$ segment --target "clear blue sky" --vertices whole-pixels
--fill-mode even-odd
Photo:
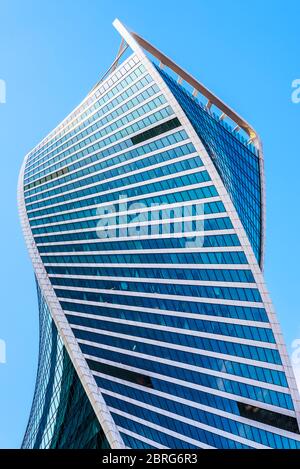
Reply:
[[[7,86],[7,104],[0,104],[1,210],[1,293],[0,338],[5,340],[7,345],[7,364],[0,364],[0,447],[19,447],[24,432],[33,394],[38,352],[38,315],[33,275],[20,230],[16,205],[16,189],[18,173],[24,155],[77,105],[111,63],[119,45],[119,38],[111,24],[115,16],[151,41],[195,76],[243,116],[259,131],[264,143],[267,189],[267,251],[265,273],[289,350],[294,339],[300,338],[299,291],[299,235],[300,105],[291,102],[291,82],[300,76],[299,44],[300,40],[299,22],[300,12],[299,1],[254,0],[247,2],[240,0],[186,0],[182,3],[169,0],[0,0],[0,79],[5,79]]]

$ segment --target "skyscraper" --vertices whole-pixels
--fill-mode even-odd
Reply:
[[[116,20],[114,24],[122,39],[117,57],[108,71],[76,109],[26,156],[20,175],[18,196],[21,221],[36,278],[40,316],[40,350],[36,387],[23,448],[300,448],[300,408],[299,395],[281,332],[263,278],[265,216],[263,154],[258,135],[248,123],[194,78],[149,43]]]

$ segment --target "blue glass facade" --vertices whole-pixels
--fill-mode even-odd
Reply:
[[[222,180],[245,230],[258,264],[261,260],[262,218],[261,184],[257,149],[239,138],[167,73],[134,52],[93,89],[86,99],[26,157],[21,190],[29,236],[37,250],[36,259],[47,277],[86,363],[116,425],[123,445],[134,448],[255,448],[259,447],[300,448],[300,440],[295,408],[286,371],[255,270],[220,189],[174,103],[178,103],[197,133]],[[48,329],[41,318],[41,350],[37,385],[32,411],[23,447],[105,447],[109,445],[68,356],[50,314],[56,314],[44,298],[42,309],[48,308]],[[58,395],[56,408],[38,403],[44,393],[50,403]],[[85,422],[76,403],[84,399],[88,417]],[[51,435],[45,441],[45,422],[51,414]],[[48,373],[46,392],[38,377]],[[71,395],[77,396],[71,406],[67,405]],[[60,356],[55,352],[60,343]]]

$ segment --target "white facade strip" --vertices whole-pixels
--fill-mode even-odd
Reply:
[[[210,235],[214,236],[218,234],[219,235],[235,235],[235,232],[232,228],[227,230],[218,230],[185,231],[184,233],[180,232],[168,233],[164,233],[162,234],[156,233],[152,235],[139,235],[131,236],[130,235],[125,236],[101,238],[102,243],[108,242],[119,241],[133,240],[152,239],[160,238],[158,239],[173,238],[186,238],[203,237],[207,237]],[[42,236],[47,237],[45,236],[58,235],[72,233],[82,233],[94,231],[97,231],[97,226],[90,228],[86,228],[70,230],[60,231],[53,231],[41,233],[35,233],[34,237]],[[66,239],[65,242],[66,245]]]
[[[103,269],[108,268],[123,268],[150,269],[155,268],[159,269],[174,270],[178,269],[183,270],[197,270],[201,271],[210,270],[214,271],[217,270],[245,270],[251,272],[247,267],[247,265],[241,264],[178,264],[174,263],[170,264],[150,263],[127,263],[97,263],[96,266]],[[99,253],[99,251],[67,251],[63,252],[59,251],[56,253],[43,253],[43,255],[55,255],[58,253],[62,256],[71,254],[70,252],[76,255],[84,255],[88,252],[90,254],[95,255]],[[50,277],[83,278],[93,278],[93,275],[76,275],[72,276],[61,274],[51,274]],[[62,264],[67,267],[75,266],[74,264],[66,263]],[[89,264],[89,266],[96,265],[93,263]]]
[[[224,246],[220,247],[204,247],[190,248],[192,247],[184,248],[146,249],[126,250],[97,250],[97,254],[135,254],[133,253],[141,254],[143,253],[148,254],[171,253],[209,253],[238,252],[242,252],[243,248],[240,246]],[[37,243],[37,246],[47,246],[66,245],[66,241],[62,242],[41,243]],[[89,242],[86,240],[76,240],[74,241],[68,241],[68,245],[79,244],[83,244]],[[55,265],[64,265],[83,266],[85,263],[79,263],[61,264],[59,263]],[[86,266],[100,266],[102,263],[87,263]],[[232,266],[239,265],[244,266],[248,266],[248,264],[227,264]],[[42,256],[49,255],[57,255],[49,253],[46,254],[42,253]],[[194,265],[203,265],[201,264],[191,264],[191,268]],[[84,251],[87,256],[89,251]],[[67,252],[66,255],[70,255],[70,252]],[[94,241],[97,243],[97,240]]]

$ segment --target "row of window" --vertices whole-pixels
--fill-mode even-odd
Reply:
[[[128,373],[130,372],[124,368],[114,367],[117,372],[104,373],[104,363],[97,362],[102,367],[102,371],[98,370],[101,376],[95,375],[96,382],[98,383],[99,387],[103,387],[111,390],[115,389],[116,391],[121,389],[123,390],[119,393],[129,397],[131,392],[128,388],[141,389],[140,386],[145,386],[145,380],[150,380],[150,386],[143,390],[150,393],[152,388],[166,395],[172,395],[176,398],[187,399],[192,402],[219,409],[232,414],[240,415],[239,409],[236,400],[235,400],[215,394],[214,391],[208,388],[204,391],[184,381],[180,380],[157,378],[153,376],[142,375],[135,372],[136,375],[144,378],[135,381],[132,385],[127,376],[126,379],[122,376],[122,370]],[[80,342],[80,347],[83,353],[97,357],[97,351],[95,347]],[[120,379],[123,383],[118,383]]]
[[[164,325],[171,325],[170,320],[174,327],[180,327],[185,328],[185,320],[187,312],[190,321],[192,321],[191,314],[203,315],[234,319],[245,319],[251,321],[268,322],[267,316],[263,308],[244,307],[231,305],[214,304],[206,303],[196,303],[197,308],[194,308],[192,303],[189,307],[187,302],[181,301],[177,307],[169,310],[163,309],[163,306],[169,306],[170,309],[175,300],[170,300],[167,305],[161,305],[150,299],[148,307],[143,306],[138,304],[133,306],[126,304],[126,301],[118,303],[108,302],[99,302],[95,304],[88,301],[83,301],[75,302],[70,299],[61,300],[62,308],[66,311],[71,311],[85,314],[104,315],[116,316],[125,319],[132,319],[133,317],[144,318],[139,321],[152,323],[164,321]]]
[[[79,279],[56,278],[52,278],[52,283],[56,285],[75,286],[79,288],[90,288],[111,290],[111,289],[129,292],[140,292],[154,294],[182,296],[188,296],[204,298],[212,298],[242,301],[258,302],[262,301],[259,291],[255,288],[248,288],[226,287],[214,286],[194,285],[170,283],[151,283],[150,278],[148,282],[136,282],[129,279],[119,281],[117,280],[104,280],[103,276],[100,280],[89,280],[85,278]],[[64,293],[76,299],[78,294],[79,299],[86,295],[86,299],[90,299],[91,301],[97,301],[98,293],[78,292],[70,291]],[[91,298],[96,298],[95,300]]]
[[[123,307],[125,310],[128,305],[132,311],[139,308],[159,310],[163,312],[163,310],[187,313],[211,315],[216,316],[251,320],[255,321],[268,322],[268,317],[265,310],[260,307],[241,306],[222,304],[222,302],[212,303],[202,301],[200,302],[196,299],[188,301],[182,298],[176,300],[163,298],[158,299],[155,297],[131,296],[117,294],[113,291],[101,293],[101,299],[97,303],[97,307],[103,306],[104,303],[112,307]],[[89,301],[79,300],[78,304],[82,305],[82,309],[86,307],[84,311],[88,313],[89,309],[92,305]],[[62,303],[67,310],[69,304],[75,305],[74,300],[66,299]],[[259,355],[255,355],[254,359],[258,359]]]
[[[177,233],[183,236],[188,234],[188,238],[196,237],[197,233],[232,229],[230,218],[215,218],[201,219],[197,216],[186,213],[184,217],[179,221],[174,221],[174,218],[146,220],[141,216],[132,217],[120,216],[116,216],[111,220],[104,218],[99,218],[64,224],[66,225],[52,225],[45,227],[33,229],[33,233],[37,234],[53,232],[63,232],[81,229],[95,228],[99,239],[123,237],[132,237],[136,236],[140,237],[150,235],[167,235],[171,233]],[[205,246],[205,240],[203,239],[202,245]],[[209,245],[215,245],[212,241]],[[203,235],[208,236],[209,232]]]
[[[168,150],[151,155],[144,154],[134,157],[135,152],[126,152],[120,155],[108,158],[103,161],[98,158],[97,163],[81,169],[55,181],[56,186],[61,185],[78,178],[83,178],[93,174],[98,176],[97,181],[109,179],[113,177],[118,176],[127,172],[134,171],[147,166],[151,166],[155,164],[187,155],[194,152],[194,148],[192,144],[188,143],[188,144],[177,146]],[[90,184],[90,178],[85,179],[86,184]],[[199,166],[203,165],[199,157]],[[44,185],[43,188],[47,188]]]
[[[62,235],[47,237],[47,239],[36,237],[37,241],[58,241],[61,237],[66,241],[85,239],[90,242],[71,244],[53,244],[46,243],[46,245],[39,246],[40,253],[49,252],[82,252],[107,250],[108,246],[112,247],[113,245],[102,244],[105,238],[105,233],[100,233],[100,228],[101,224],[98,222],[96,231],[87,230],[81,233],[71,233],[66,235]],[[230,219],[226,217],[220,218],[208,218],[203,220],[191,221],[185,221],[181,231],[185,228],[186,233],[192,230],[199,232],[217,230],[230,229],[232,228]],[[229,237],[225,235],[225,238],[221,238],[220,235],[214,236],[205,241],[205,237],[197,235],[193,233],[194,236],[185,237],[191,241],[195,241],[194,246],[190,245],[189,247],[202,247],[207,243],[211,245],[221,244],[221,240],[226,243],[233,243],[238,245],[236,236],[234,235]],[[165,247],[168,245],[168,238],[157,242],[153,239],[141,240],[148,249],[150,241],[153,248],[158,246]],[[129,232],[133,238],[133,231],[120,228],[118,234],[124,236],[129,236]],[[159,229],[156,229],[156,225],[165,224],[165,220],[153,225],[152,234],[158,233]],[[183,243],[177,240],[172,242],[169,247],[177,245],[184,247]],[[132,243],[132,247],[136,249],[140,248],[139,240]],[[164,227],[163,233],[174,232],[174,229],[167,230],[167,227]],[[125,246],[121,245],[122,250],[130,245],[126,244]],[[167,223],[173,223],[171,218]],[[206,232],[204,236],[209,236]],[[193,210],[190,216],[193,216]],[[132,219],[133,223],[136,221]],[[141,231],[142,234],[142,226]]]
[[[207,435],[207,430],[203,430],[197,426],[197,421],[209,426],[217,428],[221,430],[226,431],[230,434],[239,436],[245,438],[272,448],[289,448],[300,447],[300,442],[283,437],[249,425],[242,424],[231,419],[198,409],[187,407],[180,403],[166,400],[156,396],[151,396],[147,403],[156,403],[157,411],[147,410],[145,416],[144,408],[132,403],[128,406],[128,402],[124,401],[121,397],[112,398],[108,397],[107,393],[104,393],[106,400],[115,408],[128,411],[132,415],[132,419],[136,416],[149,419],[149,414],[153,411],[152,421],[157,423],[161,422],[160,408],[180,416],[174,420],[172,417],[163,417],[164,423],[168,418],[169,422],[169,429],[173,429],[177,428],[177,420],[181,423],[180,415],[194,421],[190,431],[191,437],[203,442],[203,435]],[[186,435],[186,427],[190,424],[184,424],[180,434]],[[139,391],[135,393],[141,398],[142,391]],[[133,408],[137,410],[132,412]],[[205,437],[204,441],[208,441]],[[224,448],[228,448],[228,444]]]
[[[59,178],[63,175],[69,172],[69,168],[67,167],[65,167],[57,171],[51,173],[46,176],[39,179],[37,179],[33,182],[29,184],[24,186],[24,190],[30,189],[31,187],[35,187],[40,185],[47,181],[51,181],[51,180]]]
[[[167,360],[171,367],[172,363],[180,368],[184,365],[191,365],[192,367],[203,368],[214,371],[242,377],[280,386],[287,387],[287,382],[283,371],[272,370],[265,368],[237,362],[226,359],[217,358],[201,355],[201,349],[197,354],[175,349],[164,347],[159,351],[159,347],[149,344],[137,343],[133,340],[128,342],[128,346],[131,344],[134,355],[142,358],[147,354],[149,360],[156,361],[156,357]],[[93,356],[97,356],[97,347],[86,346],[82,348],[89,354]],[[80,324],[75,315],[74,320],[69,320],[73,324]],[[144,384],[140,379],[136,384]],[[71,315],[67,315],[69,319]]]
[[[50,263],[82,262],[99,263],[110,257],[101,254],[111,251],[124,251],[125,255],[129,250],[130,256],[123,257],[123,254],[117,254],[117,258],[111,262],[121,263],[123,259],[128,259],[130,264],[132,255],[132,262],[144,263],[140,260],[149,258],[148,253],[144,256],[140,253],[134,252],[141,249],[149,249],[153,250],[153,259],[152,263],[160,263],[160,253],[156,250],[163,249],[170,249],[179,250],[190,248],[207,248],[236,247],[240,245],[237,235],[233,234],[223,235],[198,235],[193,233],[193,236],[183,236],[179,233],[174,233],[168,234],[169,237],[159,237],[164,235],[158,235],[144,239],[129,233],[128,238],[102,239],[101,245],[90,245],[95,248],[97,253],[88,254],[88,258],[76,249],[76,245],[72,244],[65,244],[65,249],[57,249],[57,245],[43,246],[39,247],[41,253],[49,253],[64,252],[78,252],[77,256],[68,257],[64,254],[54,257],[49,257],[42,256],[44,261]],[[97,231],[85,231],[83,232],[47,236],[47,242],[57,241],[66,243],[78,239],[95,239],[99,238]],[[163,256],[168,260],[164,262],[175,262],[181,257],[174,253],[170,253],[170,256]],[[227,259],[223,263],[240,263],[240,261],[235,261],[231,262],[230,251],[229,255],[223,259]],[[89,245],[83,245],[83,252],[89,252]],[[197,256],[188,257],[190,259],[187,263],[193,263]],[[36,241],[45,241],[45,237],[36,238]],[[211,257],[211,259],[220,259],[217,257]],[[247,263],[246,260],[241,263]],[[115,256],[115,252],[111,253]],[[211,261],[208,263],[215,263]]]
[[[50,218],[50,221],[58,223],[63,220],[72,221],[83,218],[90,219],[97,217],[101,218],[101,225],[99,224],[98,229],[101,226],[106,227],[131,223],[137,223],[148,222],[148,224],[157,224],[165,223],[168,219],[171,223],[175,219],[185,219],[189,217],[199,218],[199,227],[200,225],[200,216],[203,227],[202,231],[208,229],[207,226],[211,229],[233,229],[232,221],[228,217],[204,218],[205,214],[205,206],[210,204],[205,204],[202,200],[194,203],[166,204],[162,207],[168,206],[162,209],[157,203],[155,206],[148,206],[142,203],[124,203],[120,202],[117,207],[100,206],[69,214],[69,213]],[[36,226],[41,224],[45,221],[49,221],[49,218],[44,219],[32,220],[30,226]],[[116,212],[115,208],[119,209]]]
[[[100,329],[113,328],[114,321],[110,322],[110,318],[118,319],[124,326],[127,331],[131,330],[131,334],[135,327],[144,327],[147,332],[147,325],[153,324],[181,329],[180,333],[184,333],[184,330],[189,331],[195,331],[218,335],[223,335],[231,337],[235,337],[263,342],[275,343],[273,334],[270,328],[259,327],[199,319],[188,318],[184,318],[177,316],[173,317],[167,315],[144,312],[130,311],[126,313],[126,309],[119,309],[102,307],[100,311],[101,317],[90,318],[83,316],[70,316],[70,323]],[[93,314],[96,309],[96,314],[99,314],[99,308],[86,304],[81,308],[81,303],[75,303],[75,311],[80,312],[87,309],[87,314]],[[64,298],[72,298],[72,295],[69,297],[65,290],[56,290],[58,295],[61,299],[63,304],[67,306],[67,311],[73,311],[73,304],[63,301]],[[144,326],[138,324],[139,318]],[[127,321],[132,322],[128,326]]]
[[[173,113],[172,109],[168,106],[153,113],[129,126],[127,126],[106,138],[94,144],[89,145],[88,149],[86,149],[88,154],[94,151],[97,151],[104,146],[117,141],[131,134],[140,130],[145,127],[152,125],[158,121],[166,118],[172,115]],[[61,201],[60,199],[56,200],[54,199],[44,201],[35,203],[28,203],[29,208],[31,209],[44,207],[46,205],[50,205],[53,203]],[[76,152],[75,158],[78,158],[78,154]]]
[[[107,189],[107,191],[99,192],[97,193],[101,195],[111,189],[109,193],[115,193],[117,189],[121,186],[124,192],[128,186],[131,188],[136,186],[136,184],[150,180],[150,181],[160,177],[165,177],[164,181],[160,181],[163,186],[174,181],[170,181],[171,177],[178,173],[178,177],[183,176],[185,171],[190,171],[198,168],[198,156],[178,161],[169,163],[168,161],[163,165],[161,167],[149,170],[147,168],[137,174],[133,174],[133,176],[127,176],[122,178],[118,178],[116,184],[112,184],[111,181],[103,183],[97,186],[93,186],[92,191]],[[204,174],[200,174],[193,172],[190,176],[195,178],[199,178],[198,183],[207,182],[208,177],[206,171],[200,171]],[[119,200],[115,200],[122,208],[124,199],[128,196],[128,192],[121,194],[119,190],[117,191],[120,195]],[[98,182],[100,178],[94,175],[91,179],[94,184]],[[81,181],[76,182],[69,186],[72,187],[79,187]],[[216,188],[211,189],[214,193],[213,197],[217,195]],[[98,214],[102,208],[99,207]],[[105,200],[105,197],[101,198]],[[106,211],[104,210],[100,212]]]
[[[192,122],[198,134],[202,140],[210,156],[214,162],[227,189],[232,198],[258,259],[260,254],[260,229],[261,218],[260,182],[259,159],[251,151],[251,149],[241,144],[236,142],[236,138],[233,133],[225,130],[223,126],[212,117],[181,87],[171,78],[166,73],[161,72],[163,77],[171,87],[172,90]]]
[[[116,164],[120,164],[132,158],[136,158],[145,154],[160,150],[170,146],[175,145],[188,138],[185,131],[181,130],[151,142],[145,145],[134,147],[129,150],[124,152],[131,144],[131,140],[128,139],[99,152],[97,152],[79,159],[69,165],[70,170],[75,170],[99,161],[101,159],[103,167],[106,167],[112,161]],[[29,218],[34,218],[43,214],[52,213],[47,208],[44,210],[28,212]],[[192,152],[195,151],[194,147],[189,143]],[[199,158],[199,165],[200,163],[200,156]]]
[[[123,395],[139,402],[151,405],[158,409],[163,409],[174,414],[188,418],[195,421],[195,427],[197,422],[202,423],[256,442],[261,444],[275,448],[291,448],[295,445],[300,448],[300,443],[290,439],[256,427],[255,424],[251,425],[234,421],[234,418],[223,417],[216,414],[182,404],[177,401],[172,400],[138,389],[126,386],[119,383],[113,383],[105,378],[101,386],[101,390],[106,397],[105,389],[119,394],[120,403],[123,403],[124,409],[127,408],[127,401],[122,399]]]
[[[186,248],[188,238],[177,238],[173,237],[167,238],[153,238],[133,240],[123,240],[121,244],[119,240],[113,241],[106,241],[101,243],[101,249],[98,254],[74,255],[42,256],[43,263],[83,263],[94,264],[106,262],[119,263],[127,262],[132,263],[178,263],[179,260],[187,259],[187,263],[197,263],[203,254],[202,259],[211,259],[210,264],[212,260],[221,260],[217,252],[215,257],[209,255],[214,253],[183,253],[179,252],[161,253],[156,250],[163,249],[172,249],[176,250]],[[205,236],[203,245],[203,237],[199,237],[199,244],[197,238],[192,239],[193,243],[191,247],[199,249],[208,246],[237,246],[239,243],[236,235],[217,235],[215,236]],[[241,263],[241,259],[243,259],[242,263],[246,263],[245,256],[243,253],[236,255],[237,262],[231,262],[230,251],[224,255],[224,259],[228,259],[223,263]],[[153,253],[142,253],[134,251],[148,249],[153,250]],[[106,255],[106,251],[117,251],[124,250],[124,253],[113,253],[112,257],[109,252]],[[69,237],[62,236],[60,240],[69,241]],[[130,250],[129,254],[125,251]]]
[[[84,137],[91,137],[98,130],[106,124],[112,120],[128,111],[134,107],[138,104],[144,101],[157,94],[159,90],[157,85],[152,85],[133,98],[129,101],[110,113],[109,116],[105,117],[99,121],[93,122],[88,130],[84,130],[78,137],[71,140],[66,146],[70,144],[74,140],[73,146],[76,145],[76,142],[82,142]],[[52,183],[49,183],[38,189],[33,189],[27,192],[25,195],[28,196],[44,191],[47,189],[52,187]],[[45,173],[49,172],[49,167],[47,172],[46,169]],[[73,147],[69,146],[68,148],[70,149]]]
[[[113,243],[117,242],[121,237],[125,243],[130,238],[135,240],[140,238],[143,242],[145,237],[150,236],[154,239],[161,235],[165,238],[161,240],[163,248],[167,246],[165,242],[170,236],[179,240],[174,239],[172,246],[187,247],[240,246],[237,235],[231,234],[233,230],[229,230],[231,223],[227,223],[221,218],[201,220],[194,216],[192,220],[185,218],[178,222],[174,222],[173,219],[154,221],[141,225],[141,221],[134,220],[123,226],[114,225],[113,228],[108,227],[103,223],[103,219],[94,219],[65,225],[51,226],[46,229],[40,228],[34,228],[34,235],[55,232],[60,232],[64,234],[60,235],[45,235],[48,236],[35,239],[49,242],[57,240],[70,240],[82,239],[95,240],[99,239],[106,243],[109,240]],[[113,249],[118,248],[117,244],[106,244],[103,249],[101,244],[96,245],[91,245],[96,251],[107,250],[109,245]],[[218,234],[218,230],[228,230],[228,234]],[[66,249],[66,251],[76,251],[76,248],[71,247]],[[138,248],[138,243],[133,242],[133,249]],[[90,251],[92,247],[85,247],[83,250]],[[211,234],[212,231],[217,231],[216,235]],[[57,251],[65,251],[64,249],[57,249]],[[127,248],[121,245],[122,249]],[[77,234],[73,232],[79,230]]]
[[[122,349],[130,351],[130,344],[126,344],[124,340],[121,349],[119,345],[119,338],[101,334],[101,331],[97,334],[72,327],[73,331],[76,337],[85,340],[92,340],[92,335],[97,336],[101,341],[102,345],[107,345],[115,347],[118,351],[109,350],[105,348],[94,348],[94,354],[89,345],[80,344],[80,347],[88,351],[89,355],[111,362],[120,368],[133,367],[133,369],[147,375],[147,372],[153,373],[157,376],[168,377],[180,379],[184,387],[184,382],[198,386],[205,386],[205,387],[240,396],[257,401],[293,410],[293,406],[291,396],[285,392],[277,391],[256,385],[243,383],[238,377],[229,379],[221,377],[216,374],[208,374],[203,371],[195,371],[187,367],[181,366],[175,360],[171,364],[160,361],[153,356],[142,355],[141,357],[132,353],[122,353]],[[158,354],[160,347],[156,347]]]
[[[103,127],[98,130],[97,123],[92,127],[95,128],[95,133],[89,134],[86,139],[82,140],[73,147],[72,151],[78,152],[84,146],[92,144],[94,141],[99,139],[124,126],[150,112],[155,110],[165,104],[166,102],[165,98],[161,95],[143,105],[135,109],[135,110],[107,126]],[[25,195],[25,199],[31,203],[36,200],[40,200],[39,193],[39,187],[30,191],[31,194],[38,194],[36,195]],[[45,197],[50,196],[51,190],[41,192]]]
[[[111,169],[96,175],[90,176],[86,179],[82,179],[74,181],[66,186],[59,188],[57,192],[62,192],[70,190],[76,187],[85,186],[89,184],[104,182],[103,183],[100,189],[105,190],[105,188],[116,187],[120,186],[118,185],[119,180],[124,183],[131,181],[130,174],[134,174],[138,170],[142,171],[141,175],[144,171],[148,171],[150,180],[151,178],[152,170],[150,169],[153,165],[162,164],[162,168],[159,172],[159,174],[172,174],[172,169],[176,167],[178,172],[195,168],[202,166],[198,156],[187,158],[189,156],[190,150],[187,145],[182,147],[181,147],[142,159],[133,163],[123,165],[119,168]],[[36,224],[40,224],[42,223],[38,220],[33,223]],[[182,160],[183,155],[186,159]],[[137,179],[133,178],[133,182]]]
[[[172,252],[168,253],[156,251],[152,246],[153,253],[133,253],[115,254],[104,254],[90,255],[84,259],[84,263],[88,264],[88,269],[94,265],[109,264],[164,264],[214,264],[247,264],[247,260],[243,251],[209,252]],[[69,267],[76,263],[78,268],[82,262],[82,256],[71,256],[67,257],[63,256],[42,256],[44,264],[68,264]],[[143,250],[144,245],[149,248],[151,240],[145,240],[137,242],[137,249]],[[45,252],[51,251],[52,246],[42,246],[38,249]],[[161,245],[164,240],[159,240]],[[53,246],[55,251],[57,246]],[[67,245],[62,247],[66,249]],[[172,242],[176,241],[172,238]]]
[[[204,225],[203,220],[185,220],[178,222],[174,222],[171,220],[165,220],[158,223],[150,223],[140,226],[140,223],[129,223],[128,226],[119,228],[117,226],[110,229],[101,223],[101,219],[96,225],[96,231],[99,238],[104,240],[108,238],[112,241],[121,238],[142,238],[150,236],[167,236],[182,237],[186,247],[204,247],[227,246],[238,246],[239,242],[236,235],[220,235],[212,236],[207,233],[199,234],[204,232]],[[88,222],[88,226],[92,226],[92,222]],[[219,229],[214,224],[213,229]]]
[[[209,350],[214,352],[266,362],[277,364],[281,364],[281,360],[278,352],[276,349],[250,345],[243,343],[230,342],[229,340],[211,339],[204,337],[189,335],[134,326],[126,326],[115,323],[113,325],[103,322],[102,330],[110,331],[109,334],[103,334],[99,331],[95,330],[95,332],[83,331],[76,328],[74,330],[75,335],[79,338],[84,339],[103,344],[109,341],[110,345],[115,346],[123,340],[117,335],[124,334],[136,336],[136,341],[141,343],[141,338],[144,338],[144,342],[149,342],[149,340],[155,340],[160,342],[159,348],[168,347],[168,344],[176,344],[187,347],[191,347],[197,349]],[[125,348],[128,348],[125,343]]]
[[[28,169],[28,174],[32,172],[34,167],[41,163],[43,161],[48,159],[47,155],[42,158],[38,157],[46,154],[44,153],[54,144],[62,138],[65,140],[70,132],[76,132],[76,127],[80,122],[90,115],[90,113],[99,107],[125,88],[139,77],[146,71],[143,65],[140,65],[131,71],[131,72],[128,76],[118,83],[118,85],[109,89],[106,86],[107,93],[100,98],[99,90],[88,99],[84,101],[81,106],[73,111],[71,115],[67,117],[57,129],[48,135],[32,152],[29,157],[27,165]],[[93,100],[94,102],[93,108],[90,106]],[[53,141],[52,137],[59,139]],[[79,119],[75,117],[80,114]],[[67,124],[71,121],[71,126]],[[69,131],[70,127],[74,130]],[[113,75],[111,79],[115,79]],[[94,100],[98,97],[97,101]],[[128,72],[128,69],[124,74]],[[57,133],[60,131],[61,129],[61,133]]]
[[[137,203],[141,206],[150,208],[156,206],[178,204],[182,206],[187,205],[192,201],[196,201],[192,205],[198,206],[203,192],[203,188],[194,186],[184,189],[178,188],[175,192],[173,189],[169,189],[162,191],[158,191],[159,196],[150,192],[136,196],[123,198],[121,193],[117,193],[115,197],[117,197],[108,202],[100,203],[103,197],[97,195],[90,197],[69,202],[64,202],[46,209],[39,212],[52,214],[62,211],[66,211],[70,210],[87,206],[96,211],[95,214],[101,213],[103,214],[107,213],[124,211],[124,208],[129,211],[132,206],[136,208]],[[203,211],[205,214],[226,212],[224,206],[221,201],[211,203],[207,202],[203,203],[204,207]],[[207,171],[203,171],[198,176],[204,179],[209,177]]]
[[[164,428],[157,429],[157,425],[154,429],[150,423],[146,422],[143,424],[133,418],[131,419],[126,416],[125,417],[115,412],[113,408],[110,408],[111,413],[116,425],[122,429],[123,428],[154,441],[167,448],[194,449],[199,449],[199,445],[186,442],[184,438],[183,439],[177,438],[173,435],[164,432]],[[244,448],[245,449],[250,447],[244,445],[234,444],[234,442],[232,447],[229,443],[224,447],[238,449]],[[147,444],[136,439],[133,447],[137,446],[140,448],[148,448]],[[218,444],[220,440],[212,434],[208,434],[205,438]],[[128,441],[128,438],[126,434],[122,433],[122,437],[124,437],[124,441]]]
[[[122,365],[133,367],[140,370],[150,371],[167,377],[178,378],[193,384],[203,386],[257,401],[266,403],[280,407],[289,409],[293,409],[290,395],[285,393],[264,388],[241,382],[237,377],[236,380],[223,378],[216,376],[194,371],[187,368],[179,367],[175,365],[167,365],[157,360],[146,359],[131,355],[124,355],[120,352],[114,352],[111,350],[97,349],[97,355],[103,359],[114,363],[122,369]],[[81,332],[74,329],[75,334]]]
[[[66,302],[62,300],[61,304],[71,324],[74,324],[101,330],[106,329],[101,325],[110,318],[118,319],[122,323],[125,321],[141,322],[145,324],[154,324],[158,326],[177,328],[182,330],[203,332],[228,336],[268,342],[273,342],[273,335],[271,329],[267,328],[256,328],[252,326],[240,326],[236,324],[230,324],[208,320],[196,319],[165,314],[163,310],[159,314],[140,311],[128,311],[123,308],[110,308],[106,305],[100,306],[89,304],[74,303]],[[127,345],[132,348],[135,352],[144,353],[184,363],[188,363],[195,366],[200,366],[246,377],[283,386],[287,386],[286,380],[284,374],[275,370],[271,370],[233,362],[226,363],[225,359],[216,359],[212,357],[206,357],[201,355],[202,350],[198,350],[197,354],[172,348],[162,347],[162,349],[156,346],[132,339],[132,341],[127,341]],[[94,315],[94,319],[83,315]],[[72,315],[71,312],[80,314],[80,316]]]
[[[117,207],[98,206],[88,209],[45,218],[31,220],[30,224],[32,227],[44,224],[49,222],[54,223],[58,223],[65,220],[70,221],[84,218],[88,219],[94,217],[102,217],[103,224],[106,226],[120,224],[124,224],[130,222],[162,221],[177,218],[181,218],[201,216],[205,214],[205,203],[201,200],[194,203],[166,204],[167,208],[162,208],[157,204],[150,206],[143,203],[124,203],[120,202]],[[215,223],[220,229],[233,228],[232,223],[228,217],[221,217],[217,219],[211,219],[211,223]],[[205,225],[206,220],[202,221]],[[112,214],[111,217],[107,215]]]
[[[172,268],[163,268],[143,267],[139,266],[133,267],[121,267],[110,264],[102,267],[53,267],[48,267],[46,272],[57,274],[70,275],[105,276],[120,277],[143,278],[147,281],[148,278],[165,279],[195,280],[200,281],[202,280],[216,282],[220,281],[227,282],[243,282],[254,283],[254,278],[251,270],[239,269],[211,269],[191,268],[185,269],[175,266]]]
[[[146,196],[146,193],[150,197],[149,193],[168,191],[190,185],[206,183],[207,173],[200,171],[182,175],[175,173],[176,177],[172,174],[159,181],[142,184],[137,182],[129,186],[117,188],[103,193],[99,192],[101,185],[100,187],[96,185],[74,193],[62,196],[64,200],[71,199],[70,195],[75,197],[81,193],[85,195],[90,194],[97,194],[97,199],[102,203],[112,202],[117,210],[119,206],[124,207],[124,203],[127,203],[128,199],[135,197],[137,199],[142,196]],[[192,198],[197,196],[197,200],[204,198],[217,197],[218,195],[216,188],[210,184],[208,186],[200,187],[196,192],[192,192],[189,199],[186,191],[185,194],[186,200],[193,200]],[[168,202],[163,195],[152,197],[148,202],[165,204]],[[167,198],[172,202],[178,202],[182,200],[181,193],[177,196],[174,192],[174,195]],[[147,172],[144,176],[146,183],[147,177]]]
[[[244,162],[255,168],[258,160],[255,147],[252,145],[245,145],[237,139],[238,132],[232,132],[232,128],[229,130],[226,129],[227,125],[226,120],[220,120],[217,115],[215,119],[212,114],[199,100],[195,98],[189,90],[180,84],[165,71],[156,66],[159,73],[171,89],[173,93],[180,102],[185,103],[184,107],[188,107],[189,113],[191,115],[204,123],[207,128],[211,128],[215,135],[221,139],[224,143],[228,144],[233,151],[242,155]]]
[[[67,141],[68,145],[79,140],[83,137],[88,135],[91,130],[95,130],[93,125],[93,129],[89,129],[91,125],[96,123],[96,120],[102,116],[108,111],[114,108],[117,104],[121,104],[128,98],[139,91],[144,88],[152,82],[151,76],[147,75],[141,79],[133,84],[132,86],[122,93],[116,98],[108,103],[109,104],[101,108],[101,110],[92,115],[81,124],[68,134],[60,141]],[[40,166],[47,169],[41,171],[40,167],[37,167],[37,171],[29,179],[31,180],[38,175],[45,175],[49,171],[49,167],[51,167],[56,164],[52,161],[57,161],[59,157],[53,158],[52,153],[48,153],[46,162]],[[63,145],[59,145],[60,150],[63,150],[70,147]],[[72,138],[73,136],[77,136],[77,138]],[[156,89],[158,92],[158,88],[156,85]],[[59,162],[61,165],[62,159]]]

